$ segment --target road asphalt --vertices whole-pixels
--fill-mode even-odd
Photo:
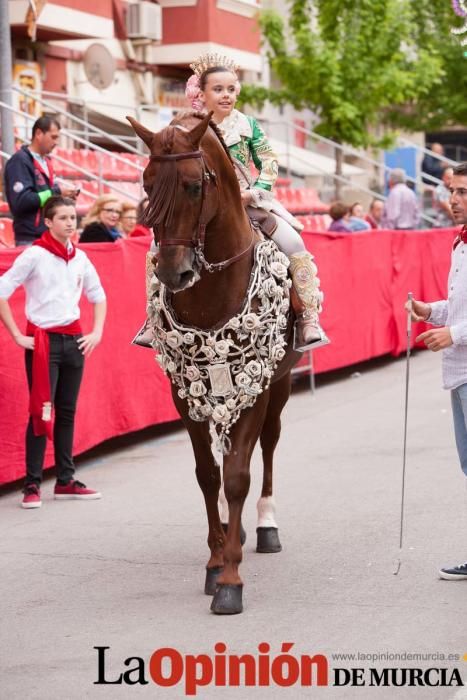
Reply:
[[[353,700],[467,698],[467,689],[455,684],[458,677],[467,684],[466,581],[440,581],[438,567],[467,559],[467,489],[455,451],[449,393],[441,389],[440,356],[418,351],[411,360],[403,548],[399,552],[399,539],[404,411],[405,359],[385,358],[318,378],[315,395],[299,380],[284,413],[282,437],[276,453],[275,490],[283,552],[269,555],[255,553],[256,504],[261,484],[261,454],[256,450],[252,462],[252,482],[243,520],[248,535],[241,572],[244,582],[244,613],[236,616],[215,616],[209,612],[210,599],[203,595],[204,569],[208,556],[204,503],[194,476],[194,462],[187,434],[180,426],[145,431],[137,437],[115,442],[78,459],[77,478],[103,493],[102,501],[53,501],[51,474],[43,483],[43,507],[29,512],[19,507],[20,492],[8,487],[0,498],[1,539],[0,544],[0,699],[5,700],[54,700],[158,698],[277,699],[314,698]],[[255,686],[221,687],[223,658],[250,655]],[[302,685],[303,671],[289,688],[276,683],[300,668],[302,656],[319,654],[329,687],[317,686],[317,673],[312,673],[312,687]],[[443,674],[450,686],[404,685],[404,673],[393,669],[420,669],[415,683],[441,681]],[[266,685],[258,687],[260,644],[274,671],[262,670]],[[208,655],[196,668],[201,686],[193,680],[191,656]],[[164,688],[152,679],[158,670],[175,685]],[[286,642],[285,663],[274,662]],[[186,695],[186,683],[196,686],[196,695]],[[103,657],[100,685],[98,663]],[[183,674],[175,684],[180,663]],[[399,574],[392,573],[399,558]],[[147,683],[112,682],[143,680]]]

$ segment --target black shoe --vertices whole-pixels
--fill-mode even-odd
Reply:
[[[451,568],[444,568],[440,570],[439,574],[441,579],[448,580],[467,580],[467,561],[465,563],[455,567]]]

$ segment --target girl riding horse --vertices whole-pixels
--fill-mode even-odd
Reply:
[[[302,351],[315,348],[329,342],[319,323],[318,315],[321,310],[322,295],[319,289],[319,281],[313,257],[306,249],[299,232],[303,227],[279,202],[272,197],[272,190],[278,175],[278,160],[256,118],[244,114],[235,108],[240,86],[233,61],[217,54],[205,54],[190,65],[195,74],[187,81],[186,94],[194,110],[213,112],[212,119],[219,129],[234,161],[242,192],[242,200],[250,217],[255,220],[260,212],[265,210],[271,213],[269,219],[272,223],[266,231],[277,245],[290,259],[289,269],[294,289],[298,298],[298,309],[294,349]],[[250,172],[251,160],[260,173],[254,182]]]

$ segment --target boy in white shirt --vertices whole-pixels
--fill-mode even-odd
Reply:
[[[75,201],[61,196],[53,196],[44,206],[44,217],[48,230],[30,247],[17,257],[11,268],[0,279],[0,319],[18,345],[25,349],[26,370],[30,392],[30,417],[26,434],[26,477],[22,508],[37,508],[41,506],[40,488],[47,437],[53,439],[57,477],[54,493],[55,499],[97,499],[102,495],[74,479],[72,451],[75,412],[85,359],[101,341],[106,311],[106,297],[95,268],[83,251],[76,248],[70,240],[76,230],[76,216]],[[26,334],[21,333],[12,315],[8,299],[19,285],[24,285],[26,296],[25,310],[27,321]],[[94,323],[92,333],[83,336],[80,325],[79,300],[83,291],[90,302],[94,304]]]

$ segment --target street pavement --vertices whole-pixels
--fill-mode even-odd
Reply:
[[[280,655],[282,642],[295,643],[290,652],[294,658],[321,653],[328,657],[329,687],[279,687],[272,679],[269,687],[198,687],[196,697],[246,700],[283,698],[370,699],[467,699],[467,687],[370,687],[371,668],[446,668],[448,681],[455,667],[467,685],[467,649],[466,620],[467,582],[440,581],[437,574],[440,565],[460,563],[466,559],[467,493],[455,450],[448,392],[441,390],[440,356],[420,351],[411,358],[411,371],[403,549],[399,553],[399,537],[404,409],[405,359],[384,359],[319,377],[315,395],[300,380],[284,413],[282,437],[276,453],[275,490],[283,552],[269,555],[255,553],[256,504],[261,484],[260,451],[255,452],[252,463],[252,483],[243,518],[248,537],[241,572],[244,582],[244,614],[230,617],[215,616],[209,612],[210,599],[203,595],[204,569],[208,556],[204,504],[194,476],[194,462],[187,434],[180,427],[150,431],[122,447],[101,449],[78,461],[77,477],[103,493],[103,500],[86,502],[52,500],[53,477],[44,482],[42,508],[31,512],[19,508],[20,493],[9,488],[0,499],[0,699],[5,700],[186,698],[183,680],[172,688],[161,688],[150,679],[149,660],[155,650],[169,646],[184,655],[209,654],[213,660],[215,643],[225,642],[227,655],[253,654],[258,660],[258,643],[270,644],[270,662]],[[143,658],[147,684],[98,684],[98,655],[95,646],[106,647],[105,680],[113,681],[138,662],[123,663],[129,657]],[[365,686],[333,686],[336,668],[361,668]],[[433,654],[432,659],[398,660],[390,654]],[[361,654],[354,660],[335,659],[336,654]],[[459,659],[442,660],[441,654],[459,654]],[[401,563],[399,575],[392,574],[398,557]]]

